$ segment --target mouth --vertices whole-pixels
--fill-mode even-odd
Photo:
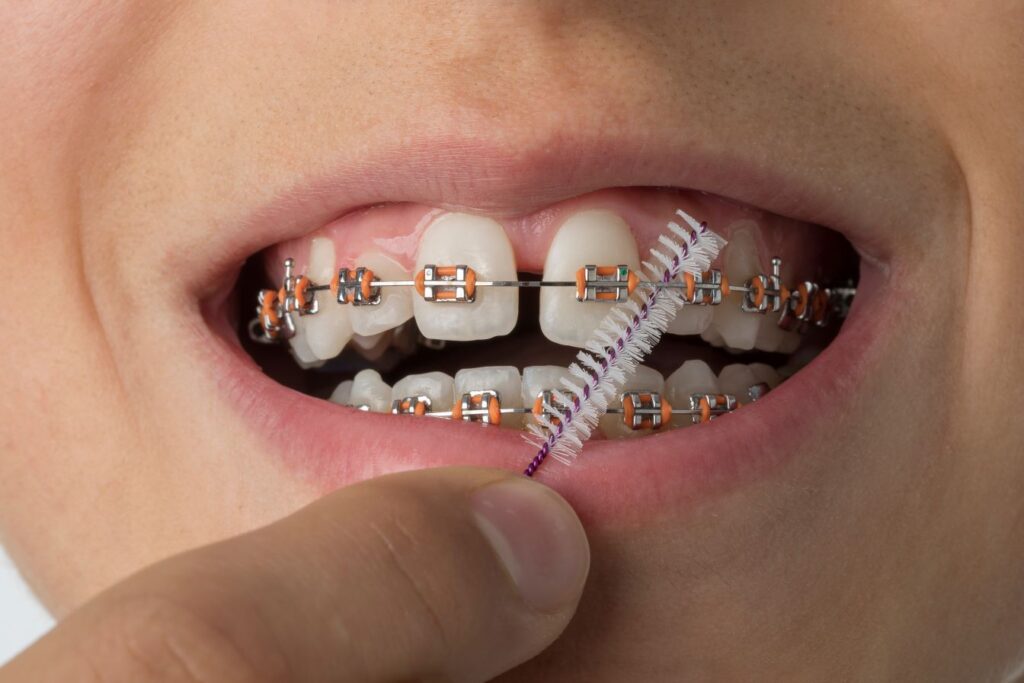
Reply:
[[[523,470],[533,455],[522,431],[543,411],[541,398],[568,379],[567,367],[603,319],[620,289],[613,266],[634,274],[678,208],[706,223],[729,242],[652,353],[626,382],[576,463],[546,467],[538,476],[570,497],[584,515],[623,517],[706,496],[780,468],[851,399],[879,320],[858,313],[873,302],[886,273],[843,233],[818,224],[786,217],[723,196],[673,187],[614,187],[583,193],[522,212],[508,207],[471,208],[423,201],[375,201],[352,207],[312,228],[259,247],[234,274],[233,295],[207,298],[203,313],[222,353],[217,370],[230,397],[290,467],[324,490],[388,472],[460,463]],[[251,323],[253,307],[261,290],[288,277],[308,290],[302,304],[315,309]],[[467,276],[449,269],[464,264],[478,282],[517,285],[476,287],[470,301],[459,301]],[[752,292],[758,281],[769,291],[754,302]],[[591,264],[601,271],[581,274]]]

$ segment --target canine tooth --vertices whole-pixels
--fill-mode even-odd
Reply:
[[[329,401],[337,404],[346,406],[351,405],[351,398],[352,388],[354,383],[353,380],[347,380],[340,383],[331,394]]]
[[[416,268],[418,272],[426,263],[441,266],[467,265],[475,270],[478,280],[517,280],[517,274],[513,248],[501,225],[488,218],[459,213],[448,213],[435,220],[426,230],[421,238]],[[431,339],[462,341],[486,339],[511,333],[518,319],[518,289],[481,287],[476,290],[475,303],[446,303],[428,302],[418,296],[413,299],[413,309],[417,325],[423,335]]]
[[[390,412],[392,399],[392,388],[386,384],[379,373],[373,370],[367,369],[356,374],[353,380],[349,400],[349,404],[356,407],[367,406],[371,412],[384,413]]]
[[[325,361],[317,357],[310,348],[306,338],[306,331],[305,327],[306,319],[301,317],[296,320],[296,334],[288,341],[291,352],[298,365],[304,369],[314,368],[323,365]]]
[[[640,259],[636,242],[626,222],[618,215],[606,210],[590,210],[577,213],[568,218],[555,235],[547,254],[543,276],[544,280],[573,281],[578,270],[585,265],[611,266],[625,264],[638,272]],[[573,287],[552,287],[543,289],[540,294],[540,325],[545,336],[556,343],[579,347],[584,345],[609,311],[612,303],[578,302]]]
[[[432,412],[450,411],[454,402],[454,381],[451,376],[440,372],[431,372],[426,374],[410,375],[400,380],[393,386],[391,394],[392,401],[399,400],[414,396],[425,396],[430,399]]]
[[[716,394],[720,392],[718,379],[707,364],[700,360],[688,360],[666,380],[666,397],[674,408],[681,409],[688,409],[691,395],[697,393],[707,393]],[[686,427],[693,424],[690,415],[674,415],[673,420],[673,426],[680,427]]]
[[[665,379],[661,374],[652,368],[640,365],[636,367],[634,373],[627,378],[618,396],[609,401],[609,408],[622,408],[621,394],[630,391],[651,391],[664,395]],[[648,431],[635,431],[626,426],[623,414],[606,414],[600,418],[600,427],[603,434],[608,438],[637,436],[649,433]]]
[[[723,368],[719,375],[719,384],[721,392],[735,396],[739,403],[746,403],[750,401],[748,393],[748,389],[759,382],[756,376],[747,364],[732,364]]]
[[[459,401],[463,395],[472,391],[493,390],[498,392],[502,408],[519,408],[523,407],[522,390],[522,380],[518,369],[513,366],[494,366],[478,368],[464,369],[457,372],[454,379],[455,385],[455,402]],[[501,426],[505,427],[518,428],[522,426],[522,415],[516,414],[503,414],[501,420]]]
[[[709,329],[714,329],[720,334],[726,346],[740,350],[753,350],[763,318],[758,314],[743,312],[740,307],[743,295],[739,292],[732,292],[719,306],[715,307],[713,318]],[[723,250],[724,273],[732,283],[740,285],[761,271],[753,228],[745,225],[733,231],[729,242]]]
[[[304,317],[304,321],[306,341],[311,351],[318,359],[327,360],[338,356],[351,338],[353,333],[349,307],[337,304],[327,291],[318,294],[319,311],[314,315]],[[328,238],[318,237],[311,240],[307,274],[315,282],[329,282],[335,267],[335,249],[332,241]]]
[[[353,307],[350,313],[354,334],[372,336],[396,328],[413,317],[413,290],[409,287],[385,287],[381,290],[381,301],[378,305]],[[386,255],[374,251],[361,255],[356,261],[358,266],[369,268],[380,281],[409,281],[414,277],[398,263]]]
[[[380,333],[369,336],[365,336],[357,334],[353,335],[351,342],[354,349],[364,358],[373,361],[380,359],[386,353],[390,346],[393,334],[390,330]]]
[[[772,389],[776,388],[782,381],[782,378],[778,371],[769,365],[761,363],[751,363],[749,367],[758,381],[767,384]]]

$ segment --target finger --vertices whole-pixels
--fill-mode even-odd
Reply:
[[[487,680],[533,657],[558,637],[575,611],[589,567],[589,549],[580,523],[568,504],[546,486],[499,471],[467,468],[448,468],[392,475],[344,489],[271,526],[155,565],[100,596],[19,658],[4,674],[67,679],[83,671],[97,672],[102,680],[404,680],[408,679]]]

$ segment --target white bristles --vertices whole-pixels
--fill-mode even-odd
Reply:
[[[525,472],[530,477],[548,455],[569,464],[579,453],[611,401],[620,391],[626,379],[658,342],[684,302],[680,291],[672,288],[641,287],[629,299],[613,308],[569,368],[572,379],[563,379],[564,391],[559,391],[555,402],[564,404],[557,408],[544,402],[545,413],[529,426],[528,440],[540,450]],[[680,209],[676,213],[689,228],[670,221],[667,232],[660,237],[643,266],[650,280],[656,282],[672,282],[685,273],[697,274],[707,270],[726,241]]]

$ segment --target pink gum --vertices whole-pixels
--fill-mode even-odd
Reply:
[[[617,188],[598,191],[564,201],[527,215],[518,217],[494,216],[503,226],[513,245],[518,271],[541,273],[547,252],[556,231],[571,214],[585,210],[604,209],[617,213],[627,222],[636,238],[643,259],[669,220],[678,220],[674,212],[681,207],[699,220],[707,221],[710,227],[727,239],[736,227],[755,224],[762,265],[767,273],[769,259],[776,255],[783,259],[783,277],[787,284],[804,278],[820,280],[832,271],[828,258],[841,237],[822,228],[733,203],[716,196],[683,190],[642,188]],[[311,240],[316,237],[328,237],[334,241],[338,265],[358,266],[357,258],[368,252],[379,252],[391,257],[412,272],[422,232],[445,210],[421,204],[391,203],[358,209],[301,238],[277,244],[266,251],[267,268],[277,281],[280,277],[284,257],[294,257],[297,273],[304,273]]]

